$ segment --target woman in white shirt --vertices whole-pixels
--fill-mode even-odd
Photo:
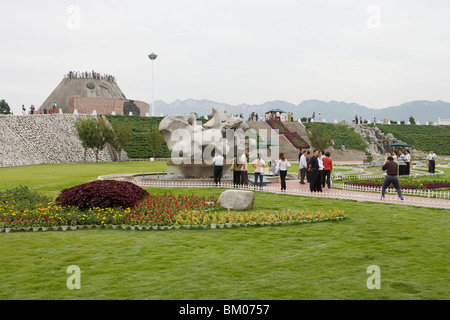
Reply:
[[[266,166],[266,165],[265,161],[262,158],[260,153],[259,152],[258,157],[252,164],[252,165],[255,169],[255,174],[254,187],[256,188],[258,184],[258,178],[260,181],[259,186],[262,191],[263,185],[264,170]]]
[[[324,156],[322,152],[319,151],[318,161],[319,165],[318,174],[319,183],[317,187],[317,192],[322,192],[323,178],[324,178],[323,171],[324,173],[323,156]]]
[[[278,162],[278,166],[280,173],[281,187],[281,191],[286,190],[286,181],[287,171],[291,166],[291,165],[287,159],[285,157],[283,153],[280,153],[280,158]]]

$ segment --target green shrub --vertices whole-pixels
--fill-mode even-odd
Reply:
[[[42,204],[46,204],[52,201],[52,197],[47,195],[43,195],[35,191],[32,191],[29,187],[25,186],[19,186],[15,188],[2,191],[0,191],[0,203],[6,204],[14,207],[16,211],[20,211],[31,210]]]

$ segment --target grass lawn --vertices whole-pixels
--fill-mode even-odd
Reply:
[[[346,221],[328,222],[272,227],[254,227],[217,230],[128,231],[122,230],[89,230],[0,234],[0,299],[185,299],[190,300],[213,299],[273,299],[277,300],[332,299],[448,299],[450,295],[448,284],[449,223],[448,210],[433,209],[328,199],[315,199],[297,196],[256,193],[255,211],[318,209],[344,209],[347,216]],[[56,194],[63,188],[93,180],[99,175],[126,172],[158,171],[164,163],[133,163],[118,164],[55,165],[0,169],[0,190],[23,184],[41,192]],[[151,192],[169,192],[220,196],[221,189],[180,189],[146,188]],[[66,271],[71,264],[81,267],[81,290],[68,290],[66,283],[69,276]],[[366,285],[369,275],[366,268],[375,264],[381,268],[381,290],[369,290]]]

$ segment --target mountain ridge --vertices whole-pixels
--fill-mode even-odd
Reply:
[[[200,116],[205,116],[211,114],[213,108],[218,109],[225,109],[232,114],[243,114],[246,120],[253,111],[260,115],[274,108],[283,110],[294,114],[294,119],[298,119],[304,117],[312,117],[314,112],[317,120],[320,112],[323,119],[327,122],[342,121],[344,120],[350,122],[354,119],[356,114],[366,120],[373,121],[374,117],[378,121],[385,119],[396,121],[403,121],[407,122],[411,116],[418,122],[422,123],[431,122],[437,122],[439,118],[443,120],[450,120],[450,103],[440,100],[433,101],[429,100],[415,100],[406,102],[400,105],[377,109],[367,107],[354,102],[337,101],[335,100],[325,101],[314,99],[305,100],[296,105],[287,101],[281,100],[268,101],[262,104],[258,104],[250,105],[245,103],[233,105],[222,102],[218,102],[206,99],[195,99],[191,98],[184,100],[178,99],[171,103],[167,103],[160,100],[155,101],[156,113],[165,115],[174,114],[182,114],[195,112]]]

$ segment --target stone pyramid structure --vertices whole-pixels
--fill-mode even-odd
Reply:
[[[39,108],[42,110],[51,108],[55,102],[60,110],[65,114],[74,113],[75,109],[79,114],[92,114],[95,110],[97,114],[124,114],[128,115],[131,111],[134,116],[145,116],[149,111],[149,104],[141,101],[129,100],[122,91],[116,82],[106,79],[87,77],[75,77],[66,75],[60,83],[42,104]]]

